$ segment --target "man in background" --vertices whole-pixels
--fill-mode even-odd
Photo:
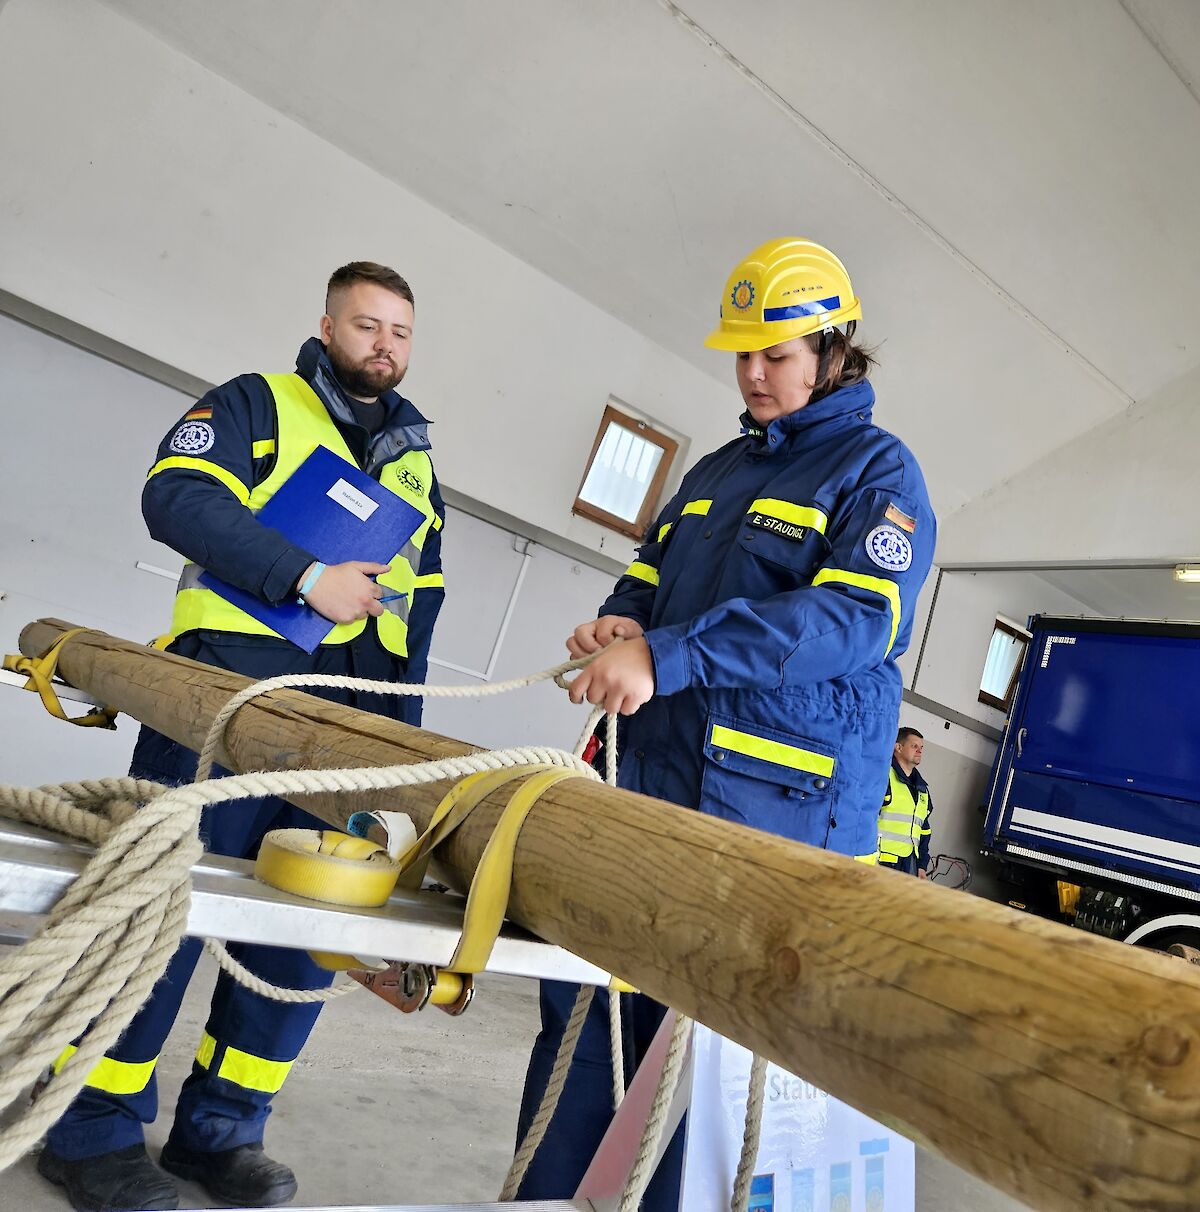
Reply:
[[[888,787],[879,816],[879,864],[927,879],[931,830],[929,821],[932,808],[928,784],[917,768],[923,757],[923,735],[912,727],[901,727],[898,732],[889,773]]]

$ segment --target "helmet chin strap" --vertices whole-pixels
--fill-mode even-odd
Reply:
[[[816,384],[822,384],[828,370],[833,334],[838,328],[834,325],[828,325],[821,331],[818,352],[818,369],[816,379]],[[844,340],[848,343],[857,326],[857,320],[851,320],[846,323],[843,333]],[[822,387],[821,394],[826,394],[826,390]]]
[[[822,385],[827,374],[831,343],[831,335],[834,330],[832,325],[822,330],[818,350],[818,369],[815,381],[817,385]]]

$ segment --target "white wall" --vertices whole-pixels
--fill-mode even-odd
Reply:
[[[452,509],[447,516],[444,566],[448,592],[431,647],[430,684],[481,687],[482,680],[447,667],[453,664],[482,674],[495,652],[492,682],[521,677],[568,660],[564,640],[577,624],[593,617],[613,585],[613,576],[535,544],[530,545],[501,528]],[[564,692],[550,681],[495,697],[425,699],[424,727],[488,749],[540,744],[572,749],[590,710],[572,705]],[[507,628],[503,618],[512,606]]]
[[[944,521],[939,536],[939,558],[947,562],[1126,560],[1178,562],[1200,558],[1200,478],[1196,472],[1196,453],[1200,448],[1200,368],[1180,377],[1138,405],[1046,457],[1000,487],[983,495]]]
[[[20,629],[37,618],[55,617],[136,640],[151,640],[169,625],[174,583],[134,568],[138,561],[179,571],[183,559],[149,538],[140,513],[140,490],[160,437],[190,402],[185,396],[0,315],[0,449],[3,453],[0,511],[0,653],[16,652]],[[69,727],[47,715],[35,695],[0,684],[0,781],[24,785],[125,773],[137,732],[137,722],[122,717],[116,732]],[[83,713],[79,703],[66,703],[70,715]]]
[[[690,438],[693,457],[736,435],[740,401],[733,383],[714,380],[286,118],[92,0],[11,0],[0,11],[0,179],[0,287],[201,378],[218,382],[248,370],[289,370],[300,342],[314,331],[331,269],[355,257],[385,261],[409,277],[418,300],[413,368],[405,388],[436,423],[433,435],[438,473],[449,486],[532,524],[624,560],[632,544],[568,513],[605,401],[611,393]],[[397,83],[396,112],[362,116],[382,140],[393,122],[420,121],[420,105],[437,99],[408,97]]]

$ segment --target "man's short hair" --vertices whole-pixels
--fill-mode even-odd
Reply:
[[[903,744],[908,738],[914,736],[920,739],[924,739],[922,734],[916,729],[911,727],[901,727],[898,731],[896,742],[897,745]]]
[[[327,288],[326,305],[326,312],[329,313],[332,297],[359,282],[371,283],[382,287],[402,297],[415,307],[415,301],[411,288],[402,276],[389,267],[371,261],[355,261],[338,268],[330,277]]]

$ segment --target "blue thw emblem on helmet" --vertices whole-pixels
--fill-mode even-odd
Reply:
[[[743,311],[749,308],[754,301],[756,292],[752,283],[748,280],[743,279],[738,282],[731,293],[731,302],[734,307]]]

